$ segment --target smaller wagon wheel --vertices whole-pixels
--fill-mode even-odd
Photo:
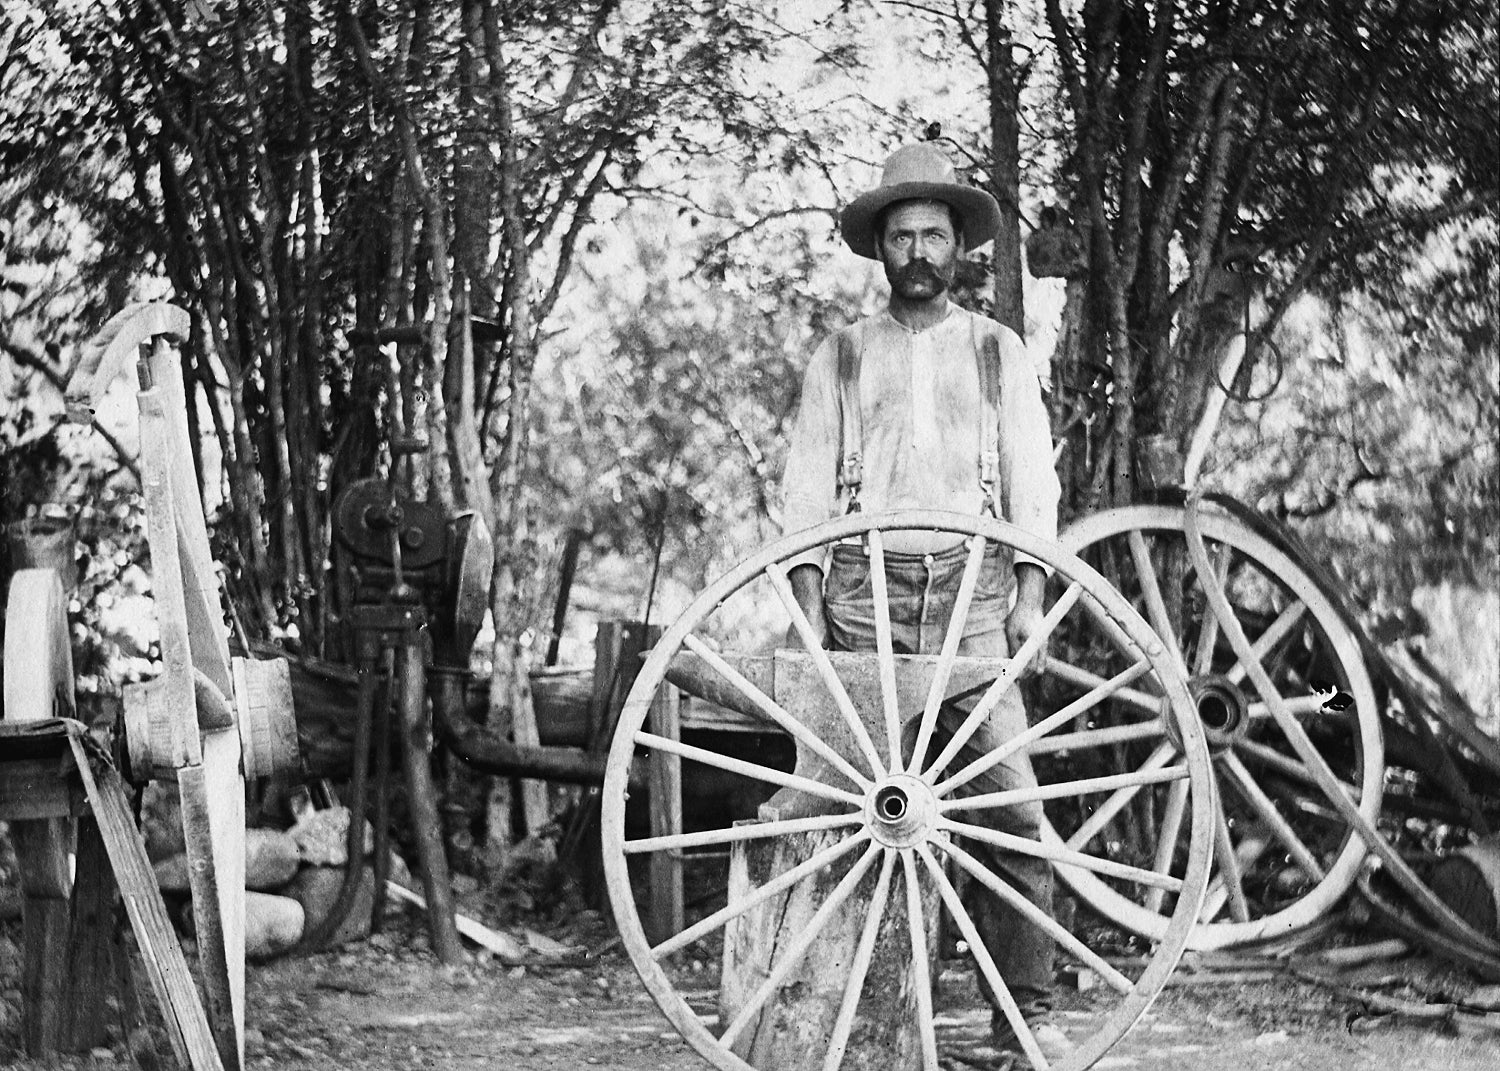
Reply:
[[[703,591],[668,629],[643,665],[620,716],[607,766],[602,817],[606,882],[622,940],[647,989],[686,1040],[717,1069],[749,1071],[747,1037],[805,959],[822,959],[819,942],[840,941],[825,1022],[812,1030],[795,1066],[834,1071],[844,1065],[849,1047],[890,1024],[860,1012],[874,964],[897,947],[907,1019],[898,1025],[923,1071],[939,1068],[939,1016],[945,996],[933,936],[938,909],[968,946],[1034,1067],[1076,1071],[1090,1066],[1137,1021],[1173,970],[1196,922],[1207,882],[1212,816],[1208,751],[1180,665],[1139,614],[1091,568],[1057,546],[995,520],[933,511],[856,514],[786,537],[748,559]],[[984,661],[981,683],[966,694],[983,696],[952,735],[932,734],[941,707],[959,690],[957,665],[973,675],[980,660],[955,657],[986,548],[1024,551],[1053,569],[1043,635],[1064,627],[1115,649],[1127,667],[1058,708],[1030,709],[1031,728],[965,766],[956,760],[967,737],[997,705],[1042,636],[1007,660]],[[1170,873],[1118,863],[1100,852],[1005,836],[979,824],[983,809],[1026,801],[1098,806],[1122,789],[1181,785],[1188,850]],[[988,888],[1042,928],[1060,956],[1088,968],[1101,980],[1081,1031],[1065,1053],[1048,1061],[986,949],[952,874]],[[1039,911],[971,851],[982,843],[1162,892],[1168,925],[1144,963],[1120,967],[1092,948],[1087,938]],[[965,797],[962,786],[1009,757],[1025,755],[1129,689],[1152,688],[1173,742],[1157,763],[1108,778],[1043,778],[1037,788]],[[940,655],[897,655],[893,651],[884,565],[885,533],[902,530],[946,531],[968,542],[967,566]],[[877,653],[832,655],[817,647],[789,586],[785,563],[812,547],[861,540],[870,552]],[[642,836],[626,819],[633,766],[643,749],[676,757],[689,771],[803,801],[803,811],[748,823],[695,807],[683,832]],[[666,856],[691,861],[757,844],[773,847],[815,835],[819,849],[791,869],[770,873],[748,894],[706,899],[667,932],[647,933],[639,902],[648,865]],[[690,743],[660,731],[669,678],[684,661],[694,662],[731,705],[790,735],[797,745],[797,765],[745,756],[710,732]],[[719,1017],[703,1006],[700,970],[731,943],[732,931],[773,896],[814,888],[826,894],[732,1003],[719,991]],[[748,614],[768,624],[767,605],[790,617],[805,649],[776,654],[777,664],[801,659],[800,692],[751,679],[746,657],[720,653],[716,642]],[[822,725],[799,713],[809,707],[810,694],[831,719]]]
[[[1177,505],[1141,505],[1101,511],[1066,528],[1060,542],[1105,574],[1165,639],[1189,685],[1209,742],[1221,812],[1216,820],[1213,874],[1202,913],[1188,945],[1196,950],[1228,947],[1284,934],[1312,923],[1331,907],[1354,881],[1366,848],[1319,789],[1297,746],[1310,741],[1372,824],[1381,807],[1384,761],[1379,712],[1357,638],[1313,578],[1273,541],[1222,510],[1203,505],[1197,515],[1207,561],[1196,562],[1187,538],[1187,510]],[[1183,850],[1180,788],[1121,795],[1091,814],[1048,812],[1071,848],[1093,843],[1110,858],[1165,870]],[[1171,748],[1170,731],[1157,714],[1162,701],[1152,688],[1122,690],[1074,735],[1060,734],[1047,743],[1073,766],[1101,776],[1146,767]],[[1060,876],[1095,909],[1145,937],[1160,937],[1173,917],[1156,892],[1105,881],[1086,871],[1065,868]],[[1054,645],[1046,688],[1055,703],[1111,675],[1119,659],[1086,636],[1063,636]],[[1248,637],[1281,702],[1271,703],[1225,638],[1225,611]]]

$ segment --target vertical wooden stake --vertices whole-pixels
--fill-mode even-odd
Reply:
[[[401,721],[401,752],[408,792],[408,802],[413,831],[416,837],[428,910],[428,919],[434,953],[443,964],[455,964],[462,960],[463,954],[455,923],[452,891],[441,831],[441,823],[430,768],[430,731],[426,714],[426,695],[423,648],[419,637],[399,648],[397,671],[399,678],[398,710]]]
[[[651,888],[651,940],[659,943],[684,928],[683,856],[680,849],[652,853],[650,860]],[[649,759],[650,779],[651,829],[653,836],[680,834],[683,830],[681,760],[676,754],[653,750]],[[654,697],[649,719],[651,731],[670,740],[680,740],[680,692],[673,686],[664,682]]]

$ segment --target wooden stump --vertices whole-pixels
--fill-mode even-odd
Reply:
[[[766,1071],[819,1071],[851,971],[851,965],[877,880],[878,865],[863,878],[849,900],[733,1047],[745,1061]],[[890,893],[844,1063],[845,1071],[920,1071],[922,1064],[917,1024],[915,980],[908,934],[905,879],[899,864],[892,875]],[[858,848],[837,862],[739,917],[726,928],[719,1006],[721,1028],[731,1022],[778,964],[786,947],[805,931],[812,916],[862,853]],[[745,899],[756,889],[842,838],[840,831],[821,831],[732,844],[728,894],[730,904]],[[921,883],[930,963],[937,959],[938,894],[929,883]]]

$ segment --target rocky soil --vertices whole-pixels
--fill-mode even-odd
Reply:
[[[711,1066],[685,1045],[644,993],[627,959],[612,947],[609,928],[596,914],[581,913],[550,932],[558,940],[603,951],[584,966],[509,967],[479,952],[460,968],[441,968],[428,951],[420,918],[410,914],[393,917],[385,931],[335,952],[253,965],[249,975],[247,1061],[249,1069],[403,1071],[426,1068],[466,1071],[555,1071],[597,1067],[631,1071],[687,1071]],[[1290,978],[1250,984],[1188,984],[1169,987],[1135,1028],[1095,1066],[1162,1071],[1494,1071],[1500,1064],[1500,1037],[1480,1017],[1423,1019],[1407,1014],[1382,1014],[1365,1000]],[[101,1011],[111,1019],[110,1044],[89,1054],[43,1062],[27,1059],[19,1050],[18,925],[0,924],[0,1066],[18,1071],[170,1068],[174,1061],[154,1022],[154,1009],[116,1001]],[[1416,1009],[1424,1001],[1459,999],[1478,991],[1476,983],[1427,960],[1412,957],[1380,967],[1376,991]],[[963,963],[954,962],[944,974],[939,1030],[945,1048],[973,1046],[981,1040],[988,1020]],[[712,1010],[716,972],[712,965],[688,963],[678,974],[677,987],[704,1011]],[[1057,1026],[1074,1037],[1090,1031],[1093,1018],[1088,995],[1073,994],[1054,1013]]]

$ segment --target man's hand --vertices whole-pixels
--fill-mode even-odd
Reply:
[[[1044,616],[1042,608],[1045,574],[1039,566],[1031,563],[1016,563],[1015,570],[1017,584],[1015,604],[1007,619],[1005,628],[1009,649],[1013,655],[1040,629]],[[1041,672],[1045,665],[1048,644],[1044,639],[1035,653],[1019,671],[1017,680]]]
[[[788,575],[796,602],[808,619],[819,645],[824,648],[829,647],[829,634],[823,590],[823,572],[818,566],[805,563],[793,568]],[[784,643],[785,647],[801,649],[803,642],[794,624],[788,628]]]

